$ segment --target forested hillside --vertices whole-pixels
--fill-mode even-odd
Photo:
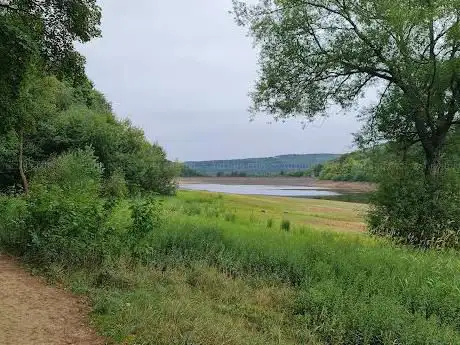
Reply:
[[[235,175],[239,176],[252,175],[261,176],[282,174],[294,171],[306,170],[315,165],[321,163],[334,159],[341,155],[335,154],[327,154],[301,154],[283,155],[274,157],[262,158],[236,159],[230,160],[221,160],[188,162],[184,163],[189,167],[204,175]]]

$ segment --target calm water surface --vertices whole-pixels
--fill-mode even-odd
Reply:
[[[206,191],[230,194],[251,195],[283,196],[290,197],[309,197],[332,196],[337,196],[341,194],[339,193],[312,187],[284,186],[262,185],[235,185],[213,184],[182,184],[179,189]]]

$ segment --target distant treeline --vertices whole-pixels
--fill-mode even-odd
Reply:
[[[199,161],[185,162],[184,164],[190,169],[194,171],[199,175],[212,176],[259,176],[278,175],[282,172],[285,173],[308,170],[314,166],[334,159],[341,155],[335,154],[302,154],[296,155],[292,155],[284,155],[275,157],[225,160]],[[183,171],[182,174],[191,174],[191,171]]]

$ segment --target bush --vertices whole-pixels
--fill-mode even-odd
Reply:
[[[374,234],[390,237],[403,243],[423,247],[460,247],[460,182],[458,178],[458,171],[444,171],[436,184],[426,182],[423,172],[423,168],[417,163],[407,164],[405,166],[394,163],[383,174],[379,188],[371,200],[373,206],[368,216],[370,232]]]
[[[91,148],[87,148],[82,150],[71,151],[48,161],[44,163],[35,171],[33,179],[30,186],[31,190],[49,190],[58,188],[65,192],[77,192],[95,194],[99,193],[101,185],[103,169],[102,164],[99,163]]]
[[[104,195],[110,198],[123,198],[127,196],[129,192],[128,189],[124,174],[120,169],[116,169],[112,175],[105,181],[104,186]]]
[[[105,226],[106,214],[103,201],[99,196],[101,184],[102,168],[91,150],[87,149],[67,153],[50,161],[38,170],[35,177],[31,182],[31,192],[27,199],[27,214],[25,222],[29,235],[25,243],[26,247],[24,253],[28,258],[39,262],[45,265],[54,262],[75,266],[101,264],[116,246],[110,242],[109,234]]]
[[[53,159],[42,165],[36,172],[30,184],[30,193],[23,197],[4,197],[0,200],[5,211],[2,220],[0,240],[3,248],[36,263],[44,268],[56,264],[72,267],[101,265],[117,258],[121,253],[122,241],[107,225],[107,220],[109,216],[104,199],[100,198],[100,192],[102,176],[102,167],[98,162],[90,148],[67,153]]]
[[[20,255],[27,249],[25,243],[28,235],[27,228],[25,224],[27,212],[27,205],[24,198],[9,196],[0,196],[0,208],[3,212],[0,212],[0,248],[16,255]]]
[[[131,210],[132,225],[128,234],[129,236],[128,243],[133,258],[137,260],[145,260],[150,251],[150,246],[148,240],[148,235],[152,234],[154,231],[160,229],[163,223],[162,208],[161,201],[152,197],[135,202],[130,208]]]

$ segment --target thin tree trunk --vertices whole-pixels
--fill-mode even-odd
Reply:
[[[25,193],[27,194],[29,190],[29,187],[27,177],[24,171],[24,131],[22,130],[20,131],[19,140],[19,170],[22,181],[23,188]]]

